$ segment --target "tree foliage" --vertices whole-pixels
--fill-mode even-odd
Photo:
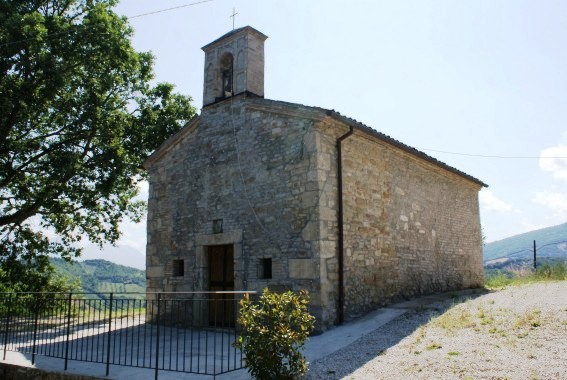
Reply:
[[[145,204],[134,199],[138,191],[137,185],[144,177],[141,162],[168,137],[181,128],[196,113],[189,97],[174,93],[172,85],[165,83],[153,84],[153,58],[150,53],[136,52],[130,41],[133,31],[126,19],[112,12],[117,0],[43,0],[11,1],[1,0],[0,5],[0,180],[0,259],[5,263],[14,258],[31,265],[39,257],[54,253],[67,259],[80,254],[75,243],[83,239],[99,244],[115,242],[120,236],[119,225],[125,216],[136,222],[142,217]]]
[[[260,297],[258,303],[254,303],[248,296],[240,302],[241,309],[238,321],[242,328],[242,334],[236,344],[245,354],[246,366],[253,377],[260,380],[277,379],[294,379],[302,376],[307,372],[308,364],[300,351],[309,335],[314,329],[314,318],[307,310],[309,299],[307,292],[301,291],[298,295],[290,291],[281,294],[270,292],[267,288]]]
[[[111,292],[116,293],[113,297],[118,298],[123,296],[117,293],[132,292],[141,292],[140,298],[145,297],[146,283],[146,278],[145,271],[120,265],[104,260],[90,260],[70,262],[56,258],[51,258],[50,261],[54,268],[56,273],[63,277],[73,280],[79,280],[80,284],[78,291],[89,293],[107,293]],[[139,298],[138,295],[128,294],[127,298]],[[91,294],[89,297],[98,297],[98,295]]]
[[[55,268],[50,263],[48,256],[41,255],[31,262],[26,262],[13,257],[9,257],[5,258],[0,269],[0,293],[43,292],[62,292],[79,291],[81,288],[81,282],[80,278],[71,279],[67,276],[56,272]]]

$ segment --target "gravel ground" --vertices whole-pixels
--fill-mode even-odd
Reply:
[[[481,295],[453,299],[429,305],[423,309],[410,311],[337,352],[311,364],[307,379],[528,379],[567,379],[567,281],[563,282],[540,283],[514,287]]]

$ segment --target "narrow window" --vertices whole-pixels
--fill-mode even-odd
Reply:
[[[224,70],[222,74],[223,78],[223,91],[224,97],[228,97],[232,96],[233,89],[232,84],[232,71],[230,70]]]
[[[233,96],[233,55],[229,53],[225,53],[222,57],[220,61],[221,83],[221,98],[225,98]]]
[[[176,277],[183,277],[184,275],[184,260],[180,259],[176,259],[178,260],[173,260],[173,276]]]
[[[260,264],[260,278],[263,279],[271,279],[272,277],[272,258],[262,258]]]
[[[213,220],[213,232],[214,234],[218,234],[223,233],[223,219],[215,219],[217,220]]]

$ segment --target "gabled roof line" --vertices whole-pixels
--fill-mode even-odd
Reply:
[[[147,171],[151,165],[165,155],[169,150],[172,146],[180,140],[188,133],[194,129],[200,120],[200,115],[196,115],[186,123],[181,129],[171,136],[165,141],[151,154],[143,161],[142,166]]]
[[[270,104],[279,105],[292,108],[301,108],[314,111],[330,117],[347,125],[352,126],[357,130],[365,134],[378,139],[388,144],[398,148],[409,154],[419,158],[459,176],[479,185],[483,187],[488,187],[488,185],[476,178],[436,159],[417,149],[405,144],[354,119],[345,116],[334,110],[288,102],[254,97],[248,97],[246,93],[242,93],[234,97],[236,98],[245,99],[251,103]],[[146,169],[154,162],[160,158],[177,142],[196,127],[201,119],[198,115],[193,118],[179,131],[168,139],[153,153],[143,162],[142,166]],[[220,103],[216,103],[203,108],[202,112],[206,112],[206,109],[215,108]]]
[[[403,143],[360,122],[355,119],[346,116],[334,110],[313,106],[308,106],[296,103],[267,99],[257,99],[261,102],[271,102],[290,107],[299,107],[306,108],[321,112],[334,119],[342,122],[347,125],[351,125],[357,130],[385,142],[402,150],[412,155],[429,162],[435,165],[475,183],[483,187],[488,187],[488,185],[478,179],[436,159],[417,149]]]
[[[483,187],[488,187],[488,185],[476,178],[436,159],[417,149],[403,143],[360,122],[356,120],[343,115],[334,110],[326,110],[327,115],[348,125],[352,125],[357,130],[376,138],[400,149],[412,155],[420,158],[442,168],[460,176]]]

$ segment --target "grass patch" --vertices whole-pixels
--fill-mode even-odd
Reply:
[[[425,348],[428,350],[432,350],[441,349],[442,347],[441,345],[435,342],[432,343]]]
[[[535,271],[526,269],[522,270],[508,271],[498,270],[500,271],[486,273],[485,278],[485,287],[489,289],[496,289],[511,286],[527,284],[536,282],[555,281],[563,281],[567,280],[567,262],[561,262],[557,263],[544,263]]]
[[[473,316],[469,310],[467,304],[463,304],[454,307],[449,311],[439,316],[431,321],[433,326],[441,328],[452,332],[453,331],[460,330],[466,328],[470,328],[475,326],[475,322]]]
[[[519,316],[516,320],[515,322],[515,326],[516,328],[520,328],[527,327],[536,328],[541,326],[541,322],[537,319],[540,315],[541,311],[536,309],[535,310],[529,311],[524,314]]]

